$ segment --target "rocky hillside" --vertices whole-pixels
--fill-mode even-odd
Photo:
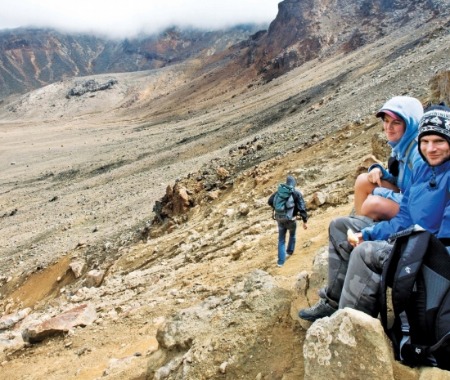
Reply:
[[[317,275],[315,257],[326,248],[328,221],[351,211],[354,178],[374,157],[385,161],[386,148],[380,140],[380,126],[373,114],[389,96],[406,94],[418,97],[424,104],[448,97],[449,17],[441,14],[421,24],[404,23],[391,32],[348,52],[338,50],[305,63],[270,81],[259,80],[254,67],[240,65],[225,53],[203,60],[190,60],[157,70],[70,78],[0,102],[0,206],[0,375],[8,379],[268,379],[334,378],[370,364],[385,370],[377,378],[418,379],[424,372],[374,360],[373,350],[363,343],[344,346],[346,360],[335,366],[339,373],[330,373],[326,361],[314,370],[304,356],[303,345],[308,327],[296,317],[297,308],[316,301],[316,290],[324,275]],[[266,200],[287,174],[295,175],[309,206],[309,228],[298,232],[297,251],[281,269],[276,267],[276,227]],[[366,322],[358,331],[369,331]],[[293,1],[281,2],[280,9]],[[254,35],[255,42],[264,36]]]
[[[426,0],[411,2],[406,0],[390,1],[378,0],[374,1],[358,0],[335,1],[313,0],[286,0],[279,3],[279,12],[267,31],[265,25],[242,25],[223,31],[182,30],[174,27],[154,36],[147,36],[119,41],[87,35],[66,35],[53,30],[18,29],[0,32],[0,98],[16,93],[22,93],[66,78],[105,73],[130,72],[160,68],[198,56],[205,61],[202,66],[209,67],[206,58],[211,57],[209,65],[221,65],[229,61],[241,68],[251,69],[253,77],[270,80],[315,58],[323,59],[337,53],[348,53],[406,26],[411,30],[448,14],[448,2],[439,0]]]
[[[377,0],[373,1],[361,0],[334,1],[322,0],[286,0],[279,3],[279,11],[275,19],[270,25],[268,32],[252,44],[247,55],[247,59],[252,62],[268,81],[314,58],[323,59],[337,53],[347,53],[377,40],[406,25],[410,26],[411,30],[448,13],[448,1],[415,1],[401,0],[395,1]]]
[[[104,73],[130,72],[161,68],[200,55],[208,56],[224,50],[264,27],[264,25],[242,25],[223,31],[203,31],[191,29],[182,30],[174,27],[154,36],[144,36],[117,41],[90,35],[61,33],[54,30],[36,29],[17,29],[0,32],[0,99],[12,94],[26,92],[66,78]]]

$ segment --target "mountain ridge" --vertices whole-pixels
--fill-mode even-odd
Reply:
[[[23,93],[70,77],[94,74],[139,71],[159,68],[203,54],[212,54],[225,49],[260,29],[264,25],[238,25],[223,31],[210,31],[190,29],[169,28],[159,34],[118,40],[87,34],[68,34],[49,29],[35,29],[19,28],[0,32],[0,97]]]
[[[159,68],[196,57],[206,60],[209,56],[216,56],[212,62],[218,62],[222,59],[234,61],[241,66],[254,71],[252,75],[255,79],[271,80],[310,60],[342,52],[347,53],[390,33],[400,26],[410,25],[411,32],[416,27],[437,17],[444,17],[448,12],[445,1],[429,0],[411,3],[405,0],[392,2],[381,0],[371,2],[363,0],[330,1],[316,0],[286,0],[279,3],[278,15],[270,24],[268,30],[264,30],[265,25],[238,25],[223,31],[209,31],[171,27],[157,35],[117,40],[111,40],[87,34],[64,34],[55,30],[43,29],[21,29],[0,31],[0,97],[20,93],[70,77],[105,73],[138,71]]]

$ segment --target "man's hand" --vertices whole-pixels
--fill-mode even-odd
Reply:
[[[361,243],[363,242],[362,233],[358,232],[359,233],[355,233],[350,229],[348,229],[347,233],[347,237],[349,244],[355,247]]]
[[[305,231],[308,227],[307,228],[307,223],[305,222],[303,222],[303,228]]]

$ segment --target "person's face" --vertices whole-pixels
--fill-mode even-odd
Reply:
[[[436,166],[441,164],[450,158],[450,146],[447,140],[439,135],[425,135],[420,140],[420,149],[423,155],[431,166]]]
[[[405,131],[405,122],[401,119],[395,119],[387,114],[383,114],[383,126],[386,137],[389,142],[394,142],[394,143],[399,141],[403,135]]]

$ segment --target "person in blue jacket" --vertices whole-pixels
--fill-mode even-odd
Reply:
[[[296,231],[297,225],[296,218],[301,218],[303,221],[303,229],[307,229],[308,216],[306,206],[301,192],[295,188],[296,184],[294,176],[288,175],[286,179],[286,185],[293,190],[294,210],[293,208],[292,219],[287,220],[277,220],[278,228],[278,255],[277,266],[281,267],[285,264],[286,259],[293,255],[296,243]],[[275,198],[277,192],[275,192],[268,198],[268,203],[273,209]],[[288,244],[286,248],[286,235],[289,230]]]
[[[330,315],[338,308],[350,307],[364,312],[375,317],[378,312],[377,302],[382,266],[393,246],[385,240],[391,235],[416,224],[429,231],[439,238],[444,245],[450,248],[450,108],[443,105],[429,107],[424,114],[419,124],[418,147],[424,162],[418,164],[414,169],[411,182],[402,199],[399,212],[393,219],[372,224],[361,222],[361,218],[347,217],[334,219],[330,224],[330,240],[328,286],[319,291],[320,299],[314,306],[299,311],[299,317],[311,321]],[[349,228],[357,231],[351,239],[348,234]]]
[[[398,212],[401,199],[410,182],[413,168],[421,159],[417,146],[417,138],[419,121],[423,114],[423,106],[418,99],[407,96],[395,96],[386,102],[375,115],[383,120],[383,128],[388,143],[392,149],[388,164],[388,169],[377,163],[370,166],[368,172],[360,174],[355,182],[354,193],[354,206],[355,214],[366,216],[376,221],[392,219]]]

